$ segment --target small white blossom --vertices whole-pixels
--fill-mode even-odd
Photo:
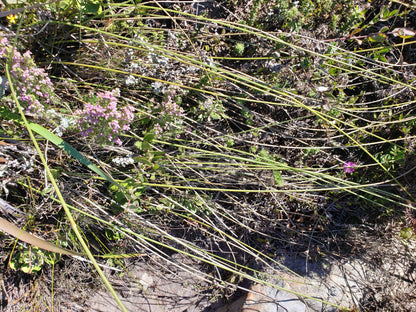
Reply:
[[[123,166],[124,167],[130,165],[134,163],[134,160],[131,155],[130,155],[126,157],[122,157],[118,156],[112,159],[112,162],[115,164],[119,166]]]
[[[132,61],[130,64],[130,68],[131,70],[135,70],[139,69],[140,66],[139,65],[137,62]]]
[[[316,87],[316,91],[320,92],[324,92],[329,90],[329,88],[328,87],[320,86],[318,87]]]
[[[75,118],[71,117],[62,117],[59,125],[55,130],[56,135],[61,136],[62,136],[66,129],[70,127],[70,126],[74,126],[76,123],[76,122]]]
[[[128,86],[132,85],[136,85],[138,83],[138,79],[132,75],[130,75],[126,78],[125,83]]]
[[[154,82],[151,85],[153,89],[153,91],[157,94],[164,93],[166,89],[165,85],[162,83],[158,81]]]
[[[166,66],[169,60],[167,57],[161,56],[155,53],[149,53],[148,58],[151,63],[156,64],[163,65],[161,66]]]

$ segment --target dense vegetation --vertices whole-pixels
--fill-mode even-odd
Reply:
[[[0,52],[1,88],[0,135],[6,147],[1,148],[2,197],[28,215],[15,218],[14,222],[27,230],[68,249],[107,256],[96,261],[127,271],[126,264],[155,256],[181,267],[170,255],[179,252],[196,261],[187,269],[210,281],[215,292],[213,299],[230,296],[241,278],[259,282],[266,280],[262,268],[276,265],[286,253],[304,253],[313,260],[329,257],[348,257],[365,249],[367,238],[384,236],[387,231],[407,245],[414,243],[416,181],[415,168],[415,80],[414,5],[398,1],[261,1],[226,0],[213,2],[102,1],[68,0],[47,2],[29,0],[25,3],[4,5],[4,11],[22,8],[2,18]],[[20,273],[3,272],[5,276],[30,283],[36,280],[55,292],[59,304],[87,299],[88,288],[99,285],[98,268],[81,266],[77,260],[18,244],[7,235],[1,242],[3,260]],[[372,297],[358,308],[371,311],[386,309],[405,310],[403,303],[412,299],[410,295],[401,297]],[[62,294],[68,284],[76,288],[77,294]],[[34,294],[21,301],[22,306],[33,303]]]

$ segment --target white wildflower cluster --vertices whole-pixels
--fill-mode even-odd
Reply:
[[[155,94],[163,94],[165,93],[167,89],[166,84],[163,83],[159,81],[155,81],[157,82],[153,82],[151,85]]]
[[[138,60],[136,58],[136,54],[135,56],[136,49],[131,48],[127,50],[125,58],[125,63],[127,64],[126,69],[126,71],[133,73],[135,72],[139,72],[141,67]],[[138,84],[140,80],[140,79],[132,75],[128,75],[126,78],[125,83],[126,86],[133,86]],[[135,41],[130,41],[129,44],[131,46],[136,46],[138,45],[137,41],[141,42],[145,42],[144,41],[139,35],[135,34],[134,37]]]
[[[134,163],[134,159],[133,159],[132,155],[127,155],[129,156],[123,157],[117,156],[112,159],[112,162],[118,166],[120,166],[124,167],[130,165]]]
[[[139,79],[132,75],[130,75],[126,78],[125,83],[128,86],[133,86],[137,84],[138,84],[139,80]]]
[[[64,116],[65,117],[61,117],[59,126],[55,129],[55,134],[59,136],[62,136],[65,131],[69,128],[76,125],[76,119],[73,117],[72,116],[68,117]]]
[[[155,49],[146,39],[136,35],[129,43],[132,47],[126,52],[125,57],[126,71],[132,74],[125,76],[125,84],[128,86],[132,86],[137,85],[141,80],[133,75],[136,74],[170,82],[179,81],[184,84],[191,80],[193,75],[201,70],[200,68],[186,64],[182,64],[173,59],[161,52]],[[168,33],[170,43],[178,39],[173,33]],[[133,47],[139,45],[147,50],[144,54]],[[159,93],[163,93],[162,89]]]
[[[168,30],[167,33],[167,44],[166,42],[167,47],[169,47],[177,49],[179,48],[179,40],[177,36],[170,30]]]
[[[167,57],[158,55],[158,54],[152,52],[150,53],[149,53],[147,57],[149,63],[150,62],[152,64],[158,64],[158,65],[163,67],[167,65],[169,61],[169,60]]]

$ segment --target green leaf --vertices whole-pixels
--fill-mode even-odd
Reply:
[[[390,15],[389,9],[387,7],[383,7],[381,10],[380,15],[380,19],[383,21],[387,20],[389,17],[389,13]]]
[[[283,185],[283,180],[280,172],[276,170],[273,171],[274,178],[276,185],[281,186]]]
[[[378,32],[380,33],[374,34],[372,35],[368,38],[370,42],[383,42],[385,41],[387,36],[385,34]]]
[[[111,230],[113,229],[108,228],[105,230],[105,234],[107,238],[111,241],[118,241],[124,238],[124,234],[122,232]]]
[[[380,33],[384,33],[388,31],[389,29],[389,27],[387,26],[382,27],[379,31]]]
[[[101,1],[97,0],[93,1],[87,1],[83,3],[83,9],[84,13],[98,15],[102,13]]]
[[[149,143],[152,142],[155,136],[153,133],[148,133],[144,136],[143,140],[149,142]]]
[[[13,253],[10,260],[10,268],[14,270],[20,270],[26,274],[30,274],[39,272],[42,268],[44,264],[44,260],[45,256],[44,252],[37,247],[34,246],[27,249],[20,248]]]

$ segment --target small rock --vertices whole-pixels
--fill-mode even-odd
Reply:
[[[241,311],[242,312],[250,312],[254,311],[263,312],[302,312],[306,311],[306,307],[304,303],[295,295],[291,293],[280,290],[267,286],[257,284],[252,286]]]
[[[150,286],[154,283],[154,280],[152,276],[150,275],[145,271],[138,271],[133,275],[136,280],[141,286],[143,291],[146,292]]]

